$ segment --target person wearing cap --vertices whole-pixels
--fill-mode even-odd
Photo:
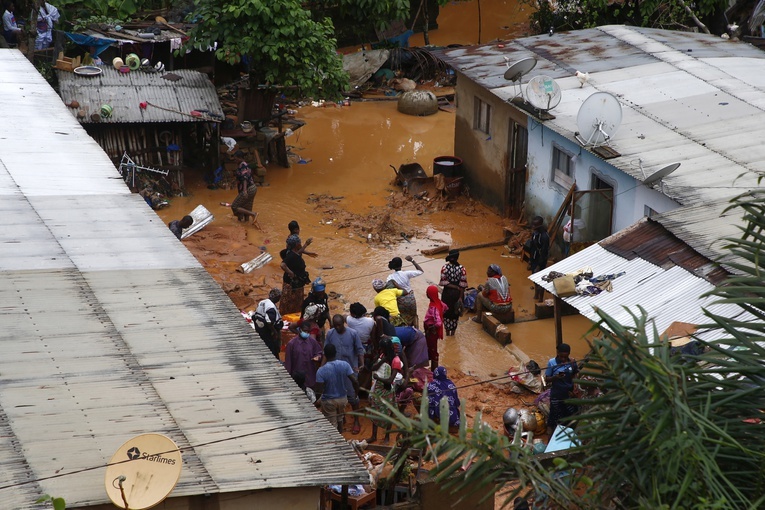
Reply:
[[[443,288],[442,292],[441,301],[448,307],[443,314],[443,319],[446,336],[454,336],[456,330],[458,325],[462,307],[462,301],[467,284],[467,274],[465,268],[458,262],[460,253],[459,250],[451,249],[446,258],[446,264],[442,267],[439,285]]]
[[[544,269],[547,265],[549,253],[550,239],[547,230],[544,226],[544,219],[540,216],[535,216],[532,220],[532,236],[530,240],[531,247],[529,268],[533,274]],[[535,301],[542,302],[544,297],[544,288],[539,285],[535,285],[535,292],[534,297]]]
[[[288,247],[280,252],[282,263],[281,267],[284,271],[283,277],[282,296],[280,303],[279,310],[282,315],[302,311],[301,307],[304,300],[305,292],[305,287],[310,281],[310,277],[306,269],[306,265],[300,252],[302,245],[299,236],[293,234],[288,237],[286,243]]]
[[[301,309],[301,317],[305,317],[307,308],[312,305],[320,305],[321,309],[320,313],[313,319],[320,329],[320,337],[316,338],[323,344],[324,340],[324,329],[326,324],[330,318],[330,314],[325,282],[321,277],[317,277],[312,283],[311,290],[303,301]]]
[[[559,422],[577,412],[577,406],[566,404],[567,399],[573,398],[574,378],[578,372],[578,367],[576,361],[570,357],[571,348],[568,344],[562,343],[557,346],[556,356],[548,361],[545,376],[547,384],[551,385],[550,396],[550,411],[547,423],[547,433],[551,435]]]
[[[406,256],[405,259],[413,264],[416,270],[402,270],[403,263],[401,257],[395,257],[388,263],[388,268],[393,271],[387,278],[386,286],[389,288],[398,288],[407,292],[397,299],[398,308],[401,316],[406,325],[417,327],[418,323],[417,306],[414,292],[412,290],[410,280],[423,274],[421,266],[414,260],[412,256]]]
[[[375,279],[372,283],[373,288],[377,293],[374,299],[374,303],[376,307],[383,307],[388,311],[390,323],[396,326],[404,326],[406,323],[400,313],[398,305],[398,299],[402,296],[407,294],[407,291],[397,288],[395,284],[388,286],[380,279]]]
[[[276,306],[280,299],[282,294],[281,290],[277,289],[271,289],[267,298],[260,301],[255,311],[252,315],[253,324],[257,333],[278,360],[281,349],[281,331],[284,324],[281,316]]]
[[[512,298],[510,295],[508,279],[502,273],[502,269],[496,264],[491,264],[487,269],[487,280],[482,291],[478,295],[476,299],[476,315],[472,320],[481,324],[483,312],[486,311],[500,315],[507,315],[512,309]]]
[[[337,314],[332,317],[333,328],[327,333],[325,345],[334,345],[336,349],[338,359],[348,362],[352,367],[356,381],[359,372],[364,363],[364,356],[366,352],[356,331],[346,327],[344,316]],[[354,385],[346,381],[347,399],[354,411],[359,410],[358,384]],[[355,415],[352,431],[354,435],[360,433],[360,424],[358,415]]]

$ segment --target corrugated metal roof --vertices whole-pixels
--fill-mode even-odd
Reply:
[[[756,188],[758,174],[765,170],[765,120],[765,54],[749,44],[725,40],[711,35],[622,26],[606,26],[598,28],[524,38],[504,43],[502,49],[496,44],[444,50],[439,55],[463,75],[489,90],[504,101],[512,98],[516,92],[511,84],[503,78],[507,63],[534,56],[538,64],[524,79],[524,83],[537,74],[555,78],[562,90],[561,104],[551,112],[557,118],[545,121],[545,125],[573,141],[578,111],[584,100],[596,91],[610,92],[620,99],[623,115],[622,124],[609,144],[622,155],[607,162],[641,181],[645,178],[637,159],[648,175],[672,163],[681,162],[681,167],[654,187],[682,204],[693,205],[731,196]],[[589,72],[589,82],[583,87],[574,75],[576,71]]]
[[[0,106],[6,115],[0,129],[0,209],[5,227],[0,232],[0,346],[0,487],[33,482],[0,490],[2,508],[36,509],[35,501],[43,492],[64,497],[71,508],[107,503],[102,468],[40,482],[42,478],[105,465],[120,445],[137,434],[152,432],[167,434],[184,450],[182,476],[171,496],[343,483],[363,483],[369,477],[349,445],[309,402],[241,316],[227,296],[139,196],[131,193],[106,155],[74,119],[52,89],[18,50],[0,50]]]
[[[685,207],[651,218],[681,239],[699,253],[726,266],[726,264],[737,260],[726,247],[729,238],[740,238],[742,234],[741,228],[745,226],[743,210],[738,208],[727,210],[731,205],[730,200],[717,200],[708,203]]]
[[[676,265],[716,285],[723,284],[729,273],[679,239],[660,224],[645,218],[635,224],[605,239],[599,243],[605,249],[626,259],[631,260],[637,257],[664,268],[668,268]]]
[[[88,113],[81,123],[92,123],[90,114],[98,112],[104,103],[113,107],[112,117],[100,119],[102,124],[179,122],[198,122],[206,119],[190,116],[192,110],[206,110],[222,117],[223,113],[215,87],[206,75],[192,70],[176,70],[171,73],[181,77],[181,80],[173,81],[162,77],[170,73],[149,73],[138,71],[122,74],[109,65],[102,65],[102,75],[91,77],[80,76],[70,72],[58,71],[60,96],[66,105],[76,100]],[[141,102],[149,102],[157,106],[149,106],[145,109],[139,108]],[[70,108],[71,115],[76,116],[77,110]]]
[[[716,314],[729,317],[739,317],[743,320],[754,320],[753,316],[746,313],[736,305],[724,305],[712,304],[719,298],[703,295],[715,289],[714,285],[678,266],[665,269],[638,257],[628,260],[595,244],[529,277],[535,283],[543,286],[549,292],[555,294],[553,284],[541,279],[550,272],[570,273],[590,266],[596,276],[624,272],[625,274],[613,280],[613,291],[601,293],[595,296],[571,296],[562,299],[592,321],[600,321],[595,309],[602,310],[623,325],[634,326],[635,322],[631,314],[639,314],[638,306],[644,309],[660,334],[674,322],[683,322],[698,325],[711,323],[710,319],[703,312],[704,307]],[[718,330],[703,330],[697,332],[698,336],[707,341],[723,338],[726,334]]]

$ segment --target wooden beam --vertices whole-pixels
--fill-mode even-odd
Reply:
[[[556,295],[554,297],[554,312],[555,330],[555,334],[556,348],[563,343],[562,334],[562,307],[563,303],[561,298]]]

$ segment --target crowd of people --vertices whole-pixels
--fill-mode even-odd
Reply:
[[[276,358],[280,360],[282,316],[289,314],[300,318],[289,323],[288,328],[293,336],[284,347],[284,367],[334,426],[343,431],[348,406],[354,411],[362,410],[361,397],[367,397],[364,413],[352,412],[351,433],[355,435],[361,432],[360,415],[365,414],[371,420],[372,432],[369,442],[377,441],[380,428],[384,431],[383,441],[387,441],[389,434],[384,417],[397,408],[402,412],[427,389],[429,417],[440,422],[443,412],[448,413],[448,427],[459,427],[460,403],[455,385],[447,376],[446,368],[439,364],[438,345],[445,337],[454,336],[462,316],[468,284],[467,271],[459,262],[459,250],[450,250],[440,272],[440,284],[428,286],[424,296],[416,296],[411,281],[423,275],[423,269],[413,256],[395,257],[388,262],[389,276],[372,280],[375,296],[370,310],[360,302],[351,303],[347,316],[330,313],[326,284],[321,277],[312,280],[307,271],[304,256],[318,256],[306,250],[313,240],[301,241],[299,224],[293,220],[288,226],[289,233],[280,256],[283,273],[282,288],[271,290],[267,299],[262,300],[252,315],[253,325]],[[483,313],[512,313],[511,287],[498,264],[490,264],[486,272],[486,279],[474,296],[476,316],[479,322]],[[533,222],[535,251],[529,254],[531,265],[538,270],[546,265],[547,252],[541,249],[547,233],[536,217]],[[564,373],[564,381],[570,381],[570,373],[553,368],[549,379],[558,388],[559,373]],[[556,417],[564,417],[567,410],[556,407]],[[404,268],[405,261],[411,264],[412,268]]]

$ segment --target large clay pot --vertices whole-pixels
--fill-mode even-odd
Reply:
[[[435,114],[438,110],[438,102],[437,98],[433,92],[424,90],[414,90],[402,94],[398,101],[398,111],[405,114],[419,116],[425,116]]]

